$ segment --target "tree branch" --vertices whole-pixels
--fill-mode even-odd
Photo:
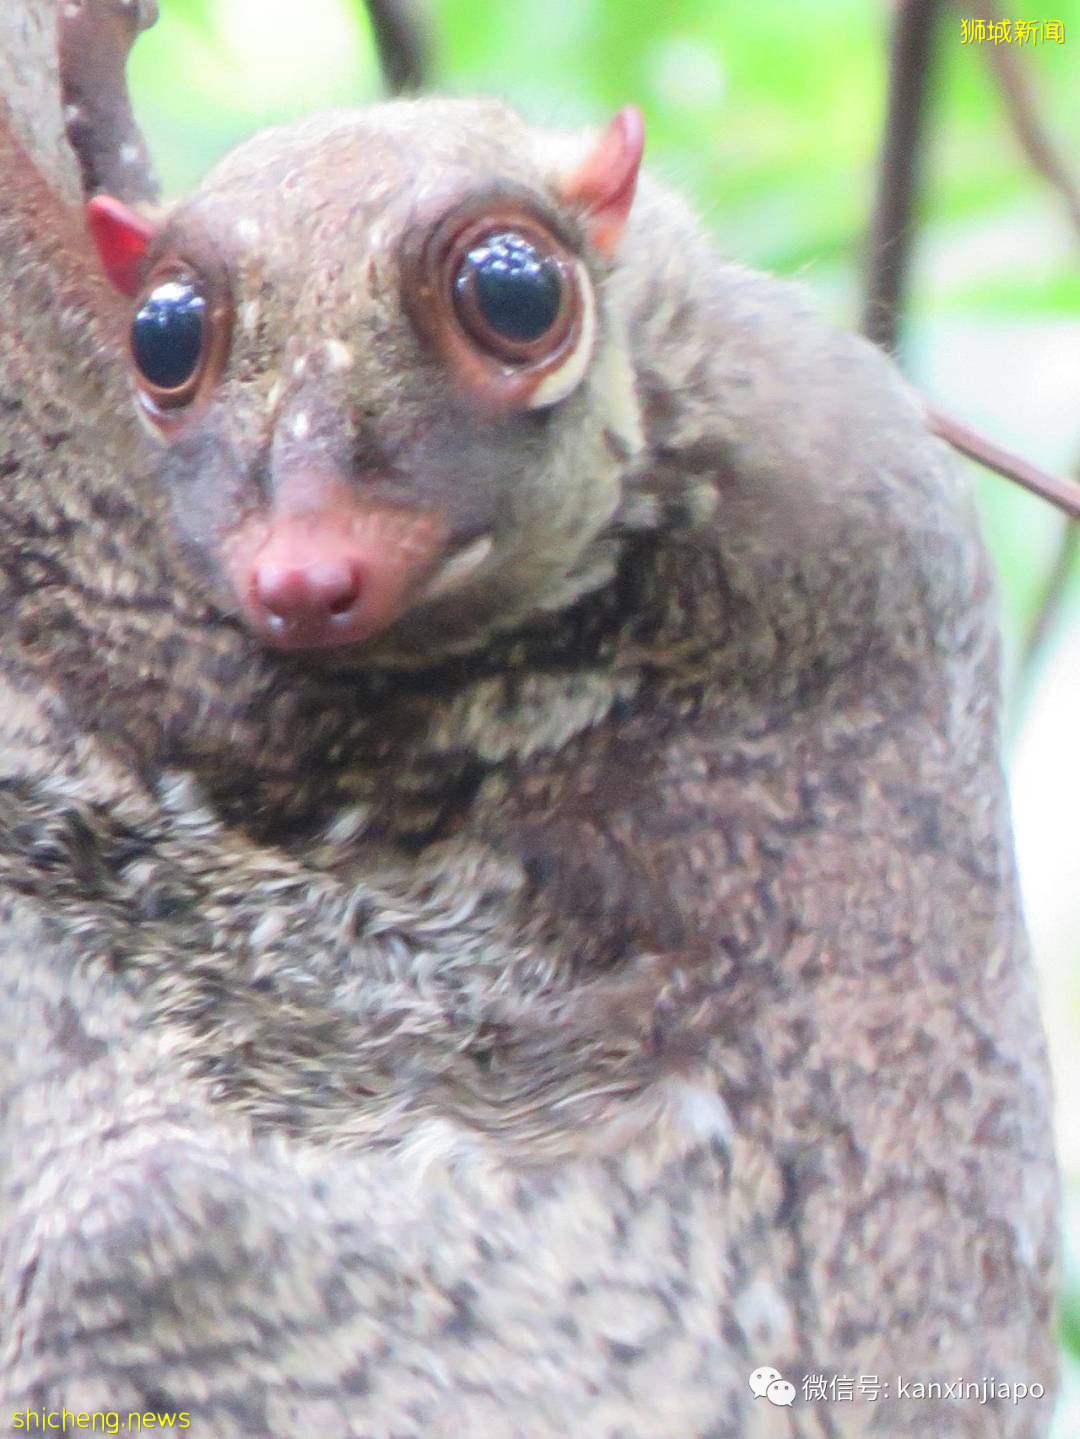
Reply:
[[[867,282],[862,323],[863,332],[882,347],[895,350],[908,270],[913,227],[912,212],[919,171],[933,53],[933,38],[942,0],[896,0],[891,45],[887,110],[877,175],[877,188],[870,233]]]
[[[6,119],[16,143],[25,154],[26,159],[45,180],[54,193],[74,204],[80,193],[78,170],[65,137],[58,69],[57,38],[59,20],[64,0],[37,0],[33,5],[0,0],[0,124]]]
[[[985,437],[959,420],[927,404],[926,411],[931,430],[969,458],[1013,481],[1056,506],[1075,519],[1080,517],[1080,483],[1051,474]]]
[[[125,71],[128,54],[139,32],[157,19],[157,0],[70,0],[64,6],[60,23],[60,76],[67,134],[79,164],[86,197],[104,191],[132,204],[157,199],[158,188],[146,147],[136,124],[127,91]]]
[[[428,83],[430,72],[430,46],[427,22],[417,0],[367,0],[367,6],[386,87],[393,95],[419,91]]]

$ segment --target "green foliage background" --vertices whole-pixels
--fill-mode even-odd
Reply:
[[[726,253],[748,264],[804,278],[839,321],[857,323],[864,243],[883,113],[888,11],[885,0],[668,0],[434,0],[436,84],[451,91],[500,93],[538,120],[564,125],[595,123],[631,99],[647,112],[650,163],[696,198]],[[920,227],[903,357],[912,379],[937,400],[1049,468],[1072,469],[1080,458],[1080,276],[1077,241],[1062,204],[1020,156],[981,54],[961,41],[961,9],[952,9],[943,22],[919,213]],[[331,104],[354,103],[378,96],[381,84],[364,7],[355,0],[162,0],[162,21],[136,48],[132,83],[168,191],[189,185],[228,146],[258,126]],[[1012,679],[1011,704],[1020,853],[1057,1066],[1063,1155],[1070,1191],[1074,1258],[1063,1323],[1069,1377],[1055,1435],[1080,1435],[1080,1280],[1076,1256],[1080,1216],[1080,1082],[1073,1056],[1080,1050],[1080,906],[1043,901],[1036,880],[1049,874],[1080,895],[1080,850],[1069,822],[1080,790],[1079,748],[1063,714],[1080,716],[1080,567],[1075,566],[1065,608],[1033,663]],[[1063,523],[1056,513],[998,478],[976,476],[981,510],[1002,579],[1007,650],[1015,657],[1033,621]],[[1061,21],[1066,41],[1025,48],[1041,107],[1062,150],[1075,161],[1080,133],[1080,0],[1050,0],[1046,11],[1025,0],[1008,11],[1012,19]],[[1062,871],[1062,849],[1075,857]]]

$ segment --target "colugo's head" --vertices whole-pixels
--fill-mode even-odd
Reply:
[[[270,645],[301,652],[363,646],[405,655],[461,643],[572,599],[599,567],[594,548],[619,501],[619,475],[638,440],[633,384],[618,318],[605,301],[605,285],[634,196],[643,138],[639,113],[624,109],[600,136],[544,136],[495,102],[427,100],[325,115],[295,127],[266,132],[228,156],[195,194],[155,226],[106,196],[92,201],[88,220],[107,272],[132,301],[130,372],[141,418],[166,449],[163,471],[186,548],[219,598]]]

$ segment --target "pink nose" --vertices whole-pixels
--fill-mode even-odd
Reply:
[[[364,586],[361,572],[355,561],[345,558],[329,558],[301,565],[266,562],[256,569],[253,587],[256,604],[262,610],[266,629],[283,637],[319,644],[329,642],[335,633],[355,627]]]
[[[390,628],[409,605],[410,597],[427,579],[440,554],[446,529],[438,516],[363,501],[350,487],[321,484],[304,472],[282,487],[276,505],[243,525],[224,551],[224,568],[244,620],[264,643],[284,651],[324,650],[363,644]]]

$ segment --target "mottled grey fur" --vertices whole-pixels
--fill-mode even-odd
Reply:
[[[557,183],[583,142],[534,132],[495,103],[430,100],[316,121],[253,141],[173,217],[171,234],[213,245],[231,267],[240,308],[228,369],[205,419],[166,455],[134,425],[124,376],[121,307],[103,292],[76,226],[29,176],[0,208],[0,565],[4,696],[0,798],[0,1423],[16,1409],[187,1409],[198,1436],[608,1436],[612,1439],[1044,1435],[1051,1407],[1055,1188],[1045,1061],[1018,906],[1000,754],[997,644],[990,579],[963,490],[913,396],[881,353],[821,322],[800,290],[720,261],[680,202],[645,181],[615,264],[589,260],[602,299],[597,357],[581,387],[546,418],[494,423],[470,414],[406,320],[393,262],[401,232],[477,181],[524,186],[558,212]],[[265,654],[232,614],[218,566],[222,536],[294,455],[296,415],[308,417],[302,462],[395,473],[399,499],[444,507],[455,534],[497,533],[487,582],[407,619],[367,655],[331,666]],[[1022,1404],[869,1399],[775,1407],[751,1395],[746,1376],[763,1363],[785,1372],[1037,1382],[1049,1396]],[[0,180],[17,173],[20,157],[0,121]],[[348,368],[321,366],[327,339],[349,346]]]

